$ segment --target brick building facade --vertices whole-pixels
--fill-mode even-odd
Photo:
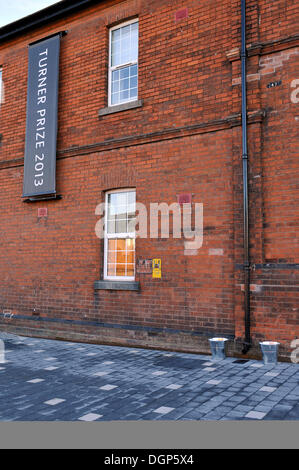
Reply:
[[[112,0],[76,2],[65,1],[0,29],[0,61],[4,92],[0,113],[0,184],[2,190],[0,216],[0,328],[34,336],[199,352],[209,351],[208,338],[219,334],[230,338],[230,354],[241,355],[244,338],[244,281],[241,74],[241,2],[237,0]],[[247,0],[247,96],[249,179],[250,311],[252,346],[247,356],[259,355],[258,342],[264,339],[279,341],[281,358],[289,358],[292,343],[299,335],[298,300],[298,265],[296,184],[298,180],[298,145],[299,57],[298,4],[295,0],[259,1]],[[137,238],[135,250],[135,275],[120,287],[118,279],[105,278],[105,243],[96,236],[95,227],[99,219],[95,212],[110,190],[136,190],[136,199],[149,209],[151,203],[176,203],[179,195],[192,194],[193,224],[195,203],[203,203],[203,245],[198,249],[186,249],[184,238]],[[28,63],[28,44],[62,31],[68,32],[61,39],[59,79],[57,165],[57,199],[29,202],[22,198],[26,118]],[[111,31],[138,22],[138,93],[131,99],[111,104],[110,61]],[[151,272],[141,272],[141,260],[162,260],[162,278],[154,279]]]

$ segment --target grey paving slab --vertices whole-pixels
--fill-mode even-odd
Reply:
[[[91,345],[21,337],[0,332],[0,338],[5,342],[6,362],[0,365],[0,421],[70,421],[165,420],[299,420],[299,364],[280,363],[276,366],[264,366],[262,362],[251,360],[243,364],[236,363],[233,357],[217,363],[212,362],[210,356],[110,346]]]

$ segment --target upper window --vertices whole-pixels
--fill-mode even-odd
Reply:
[[[138,21],[136,19],[113,28],[110,31],[109,76],[109,106],[117,105],[137,100],[138,96],[138,40],[139,32]]]
[[[119,190],[106,193],[105,228],[104,269],[104,278],[114,280],[135,280],[135,244],[136,190]]]

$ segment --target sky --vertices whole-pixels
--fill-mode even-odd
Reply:
[[[29,15],[50,5],[58,2],[60,0],[0,0],[0,27],[17,20],[25,16]]]

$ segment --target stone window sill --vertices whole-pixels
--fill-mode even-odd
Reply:
[[[101,281],[96,281],[94,284],[94,289],[97,290],[107,290],[126,291],[139,291],[140,289],[140,283],[135,281],[114,281],[105,280]]]
[[[143,106],[143,100],[138,100],[130,102],[119,105],[107,107],[99,110],[99,117],[116,113],[132,109],[139,108]]]

